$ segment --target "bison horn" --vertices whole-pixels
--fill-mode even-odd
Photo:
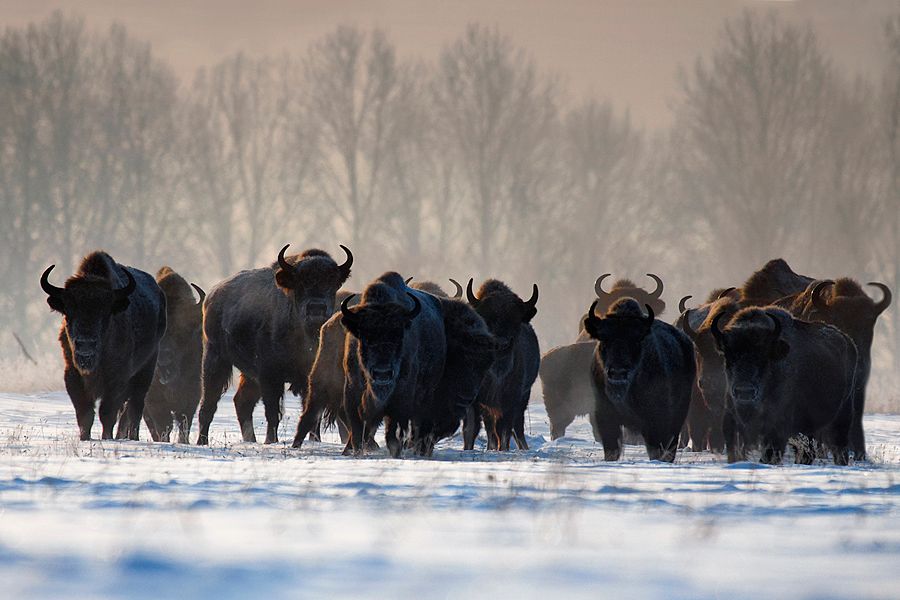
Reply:
[[[480,302],[473,291],[473,283],[474,279],[470,278],[467,284],[466,293],[467,299],[470,305],[475,306]]]
[[[817,283],[814,287],[811,293],[811,299],[814,307],[819,310],[825,310],[827,307],[827,302],[821,295],[825,288],[835,283],[831,280],[824,280]]]
[[[772,321],[774,325],[773,335],[773,339],[776,340],[779,338],[782,331],[782,327],[781,323],[774,315],[767,311],[766,314]]]
[[[405,281],[404,283],[407,285],[413,280],[413,277],[408,277]]]
[[[418,298],[413,294],[407,292],[407,295],[413,300],[414,306],[412,310],[405,315],[407,319],[411,320],[415,318],[421,311],[421,304]]]
[[[721,291],[718,296],[717,299],[721,299],[726,297],[730,295],[732,291],[733,292],[737,289],[734,287],[730,287]]]
[[[525,302],[525,305],[530,308],[535,308],[538,300],[539,292],[537,284],[533,284],[533,289],[532,294],[529,300]]]
[[[342,316],[342,320],[346,323],[355,323],[357,319],[357,315],[352,311],[350,310],[349,305],[350,300],[356,296],[356,294],[350,294],[341,301],[340,308]]]
[[[689,336],[692,340],[696,339],[696,331],[691,327],[690,322],[690,317],[691,309],[683,310],[681,318],[682,319],[681,326],[683,332]]]
[[[55,267],[55,265],[50,265],[43,273],[40,279],[40,283],[43,290],[48,296],[56,298],[61,297],[65,291],[64,288],[57,287],[49,283],[49,274]]]
[[[892,299],[892,294],[890,288],[883,283],[877,282],[871,282],[867,284],[879,288],[883,294],[882,300],[876,305],[876,315],[880,314],[890,306]]]
[[[649,304],[645,304],[645,306],[647,310],[647,315],[646,319],[645,319],[648,325],[652,325],[653,322],[655,318],[655,316],[654,312],[652,308]]]
[[[686,309],[686,303],[691,297],[692,299],[692,295],[685,295],[679,302],[679,314],[684,313]]]
[[[114,290],[117,296],[121,298],[126,298],[135,290],[136,286],[136,282],[134,278],[126,268],[124,271],[127,278],[128,282],[125,287]]]
[[[285,257],[285,253],[290,244],[286,244],[280,251],[278,255],[278,263],[280,267],[284,270],[289,272],[293,271],[293,266],[286,261]]]
[[[462,298],[463,292],[463,288],[459,282],[454,279],[450,278],[449,277],[449,281],[455,286],[456,290],[453,297],[454,299],[458,299]]]
[[[602,318],[597,316],[595,311],[599,303],[599,299],[593,301],[587,313],[585,321],[585,326],[589,323],[597,324]]]
[[[656,289],[650,293],[650,296],[655,299],[660,297],[664,289],[664,285],[662,280],[656,275],[652,273],[648,273],[647,276],[654,280],[656,283]]]
[[[202,305],[206,297],[206,294],[204,290],[192,282],[191,285],[197,293],[199,298],[198,305]]]
[[[710,329],[717,343],[721,346],[723,333],[719,327],[719,323],[720,319],[724,316],[725,312],[719,312],[713,319],[711,324]]]
[[[344,251],[346,255],[346,259],[344,263],[339,266],[339,270],[345,279],[350,276],[350,270],[353,263],[353,255],[351,251],[345,245],[340,245],[340,248]]]
[[[598,298],[604,298],[610,295],[602,289],[602,283],[606,278],[611,276],[611,273],[606,273],[599,276],[595,282],[594,290],[595,288],[595,293]]]

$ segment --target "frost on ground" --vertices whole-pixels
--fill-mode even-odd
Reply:
[[[459,439],[441,443],[434,459],[389,460],[382,451],[362,459],[344,458],[333,434],[298,451],[289,448],[299,409],[295,398],[288,399],[280,437],[289,443],[269,446],[242,443],[228,397],[221,401],[208,448],[146,442],[77,442],[73,411],[64,392],[36,395],[0,394],[0,571],[4,597],[137,598],[355,597],[360,598],[488,597],[759,598],[897,598],[900,584],[900,417],[872,416],[866,422],[873,463],[844,469],[828,465],[767,467],[746,463],[731,465],[709,454],[680,453],[675,466],[649,462],[642,448],[628,447],[624,461],[605,464],[585,422],[575,422],[566,438],[550,443],[548,421],[541,405],[530,407],[530,451],[503,455],[461,451]],[[264,431],[262,410],[258,407],[257,432]]]

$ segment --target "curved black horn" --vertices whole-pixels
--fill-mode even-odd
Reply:
[[[525,302],[525,305],[531,308],[535,308],[538,300],[539,294],[539,290],[537,284],[533,284],[533,289],[531,297],[528,301]]]
[[[456,289],[455,293],[453,297],[454,299],[458,299],[462,298],[463,292],[463,288],[459,282],[454,279],[450,278],[449,277],[449,281],[454,285]]]
[[[198,305],[202,305],[206,297],[205,291],[197,285],[193,283],[189,284],[191,285],[198,295],[199,299],[197,303]]]
[[[721,291],[718,296],[717,299],[721,299],[730,295],[730,293],[737,289],[734,287],[730,287]]]
[[[719,327],[719,323],[720,319],[724,316],[725,312],[719,312],[713,319],[712,324],[711,322],[710,330],[717,343],[721,344],[722,340],[723,333]]]
[[[596,315],[596,309],[600,301],[599,299],[593,301],[589,309],[585,318],[585,326],[589,322],[596,323],[603,319]]]
[[[831,280],[822,280],[815,285],[811,293],[811,300],[814,307],[819,310],[827,310],[827,302],[821,295],[825,288],[835,283]]]
[[[405,281],[404,283],[407,285],[413,280],[413,277],[408,277]]]
[[[470,278],[467,284],[466,293],[467,299],[470,305],[475,306],[480,302],[473,291],[473,285],[474,279]]]
[[[115,293],[120,297],[127,297],[135,290],[136,286],[136,282],[134,278],[128,270],[124,269],[125,274],[127,277],[128,281],[125,287],[114,290]]]
[[[876,314],[879,314],[885,310],[890,306],[892,299],[892,293],[889,287],[883,283],[877,282],[869,282],[868,285],[879,288],[883,294],[883,298],[876,306]]]
[[[421,311],[421,304],[418,298],[413,294],[407,292],[407,295],[413,300],[414,306],[412,310],[404,315],[411,320],[417,316]]]
[[[660,297],[664,289],[664,285],[662,280],[656,275],[652,273],[647,273],[647,276],[654,280],[656,283],[656,289],[650,293],[650,296],[655,299]]]
[[[655,318],[655,316],[654,312],[652,308],[649,304],[645,304],[647,311],[648,316],[644,319],[646,320],[648,325],[652,325],[653,322]]]
[[[346,259],[344,263],[339,266],[340,272],[346,276],[349,276],[350,270],[353,263],[353,255],[351,251],[345,245],[340,245],[340,248],[344,251],[346,255]]]
[[[288,271],[293,271],[293,266],[286,261],[285,257],[285,253],[290,244],[286,244],[279,252],[277,261],[279,265],[283,270]]]
[[[598,298],[603,298],[609,295],[608,293],[604,291],[602,287],[602,283],[606,278],[611,276],[611,273],[605,273],[596,279],[594,289],[595,289],[595,293]]]
[[[349,304],[350,300],[356,296],[356,294],[350,294],[341,301],[340,308],[341,312],[343,321],[352,323],[356,322],[357,316],[354,312],[349,309]]]
[[[692,299],[692,295],[685,295],[679,302],[678,308],[679,312],[679,314],[684,313],[686,309],[686,303],[691,297]]]
[[[691,327],[690,322],[690,314],[692,311],[692,309],[689,309],[682,311],[681,322],[681,327],[683,332],[689,336],[692,340],[696,339],[696,331]]]
[[[55,297],[60,297],[65,292],[64,288],[57,287],[49,283],[48,277],[50,272],[55,268],[55,264],[49,266],[43,273],[40,279],[40,284],[43,290],[48,296]]]
[[[782,326],[780,321],[773,315],[767,311],[766,314],[772,321],[774,325],[773,335],[773,339],[778,339],[782,331]]]

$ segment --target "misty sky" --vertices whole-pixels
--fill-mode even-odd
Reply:
[[[748,1],[726,0],[618,0],[614,1],[466,0],[442,1],[402,0],[161,0],[155,2],[130,0],[0,0],[0,13],[5,24],[18,26],[44,17],[55,8],[86,16],[89,24],[104,27],[114,20],[122,21],[135,36],[151,41],[157,53],[175,67],[184,82],[191,79],[195,69],[239,50],[273,54],[284,50],[301,51],[312,41],[342,23],[386,28],[402,53],[432,58],[471,21],[495,24],[534,54],[542,67],[560,73],[574,94],[594,93],[609,98],[620,108],[630,107],[636,125],[659,127],[669,124],[668,101],[676,91],[676,68],[690,63],[713,48],[723,19],[737,14],[746,6],[774,9],[788,19],[811,19],[824,47],[839,65],[875,74],[880,69],[883,19],[900,10],[900,0],[848,0]]]

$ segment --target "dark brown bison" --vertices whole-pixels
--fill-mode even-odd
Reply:
[[[674,461],[680,432],[689,407],[695,375],[694,350],[689,338],[671,325],[655,319],[653,309],[647,304],[647,316],[643,314],[639,304],[633,298],[622,298],[612,305],[605,316],[599,317],[594,312],[599,303],[595,300],[585,321],[586,332],[598,342],[592,371],[596,394],[596,421],[603,444],[605,461],[618,460],[621,454],[622,428],[626,426],[642,434],[649,457],[654,460]]]
[[[345,263],[338,265],[327,252],[316,249],[306,250],[302,254],[285,257],[286,245],[271,267],[240,272],[216,286],[205,300],[204,317],[203,391],[199,414],[200,429],[197,444],[208,444],[209,427],[221,396],[228,385],[233,366],[241,371],[240,383],[233,400],[244,441],[256,441],[252,418],[254,406],[262,397],[267,421],[266,443],[277,443],[284,386],[287,382],[295,395],[307,390],[309,372],[316,354],[320,328],[333,312],[336,293],[349,276],[353,258],[349,249],[341,245],[346,255]]]
[[[763,463],[780,464],[786,443],[794,437],[795,462],[808,465],[814,459],[816,442],[826,442],[832,449],[835,465],[848,464],[850,427],[853,419],[853,394],[857,357],[854,343],[835,327],[821,323],[800,321],[781,308],[771,307],[746,308],[737,313],[726,327],[721,328],[722,314],[715,316],[710,328],[719,350],[724,356],[729,398],[724,423],[729,463],[746,459],[746,445],[760,443]]]
[[[160,343],[155,376],[146,397],[143,417],[153,440],[169,442],[174,422],[178,427],[178,443],[187,443],[194,415],[200,400],[201,387],[202,331],[202,304],[206,293],[194,284],[189,285],[185,279],[166,265],[157,272],[156,280],[166,297],[167,330]],[[199,302],[194,299],[194,289],[199,297]]]
[[[742,307],[729,290],[713,290],[705,304],[695,309],[685,309],[676,322],[676,326],[686,333],[694,344],[697,373],[682,443],[690,439],[692,451],[710,450],[721,454],[725,449],[725,441],[722,429],[722,421],[726,405],[727,387],[725,382],[724,361],[717,349],[710,327],[713,319],[721,314],[726,317],[720,321],[724,325]],[[679,308],[685,308],[683,301]]]
[[[468,302],[482,318],[496,340],[497,348],[489,372],[479,390],[477,402],[479,412],[474,403],[467,411],[464,428],[464,449],[472,450],[483,418],[488,440],[488,449],[509,450],[511,437],[515,438],[517,447],[523,450],[528,448],[524,432],[524,415],[527,408],[532,386],[537,377],[540,363],[540,350],[536,335],[529,322],[537,314],[538,286],[534,284],[530,300],[523,301],[503,283],[494,279],[485,280],[476,295],[473,291],[473,280],[469,279],[466,291]]]
[[[786,308],[796,317],[808,321],[818,321],[833,325],[849,336],[856,346],[858,361],[853,402],[854,416],[850,439],[850,447],[856,460],[864,460],[866,456],[865,437],[862,423],[864,414],[866,389],[871,369],[871,348],[877,319],[890,305],[892,298],[891,290],[883,283],[873,282],[868,284],[882,291],[882,298],[878,303],[867,296],[858,282],[848,278],[842,278],[835,281],[828,280],[813,282],[806,289],[791,300]]]
[[[551,423],[551,438],[555,439],[564,436],[567,428],[577,416],[588,416],[591,422],[595,440],[601,442],[594,418],[593,378],[590,373],[596,342],[584,331],[585,314],[579,322],[579,333],[576,343],[554,348],[541,358],[540,373],[544,403]],[[627,279],[616,280],[609,292],[603,289],[603,281],[612,275],[606,273],[597,278],[594,288],[598,303],[597,313],[605,314],[613,303],[624,297],[633,297],[642,305],[650,305],[656,315],[661,315],[667,306],[661,297],[664,287],[662,280],[655,274],[647,274],[655,283],[655,288],[652,292],[639,287],[632,281]]]
[[[440,300],[433,295],[409,288],[399,274],[389,271],[365,287],[360,303],[351,309],[347,298],[341,306],[342,323],[347,332],[344,354],[345,382],[342,413],[351,429],[348,449],[358,454],[362,451],[369,436],[384,420],[386,444],[392,457],[399,458],[411,424],[415,429],[419,424],[423,408],[431,405],[442,375],[446,356],[446,344]]]
[[[740,301],[743,306],[767,306],[775,303],[780,299],[800,293],[813,282],[812,278],[795,273],[784,259],[779,258],[769,261],[760,269],[752,274],[740,288]]]
[[[95,401],[100,398],[99,413],[103,439],[112,439],[114,426],[121,409],[127,404],[127,412],[120,423],[116,437],[137,440],[145,397],[153,377],[160,341],[166,331],[166,299],[153,277],[143,271],[118,264],[106,252],[96,251],[83,258],[77,273],[68,279],[62,289],[48,282],[54,264],[45,270],[40,281],[50,307],[64,316],[59,338],[63,353],[65,385],[75,410],[81,440],[90,440],[94,418]]]

